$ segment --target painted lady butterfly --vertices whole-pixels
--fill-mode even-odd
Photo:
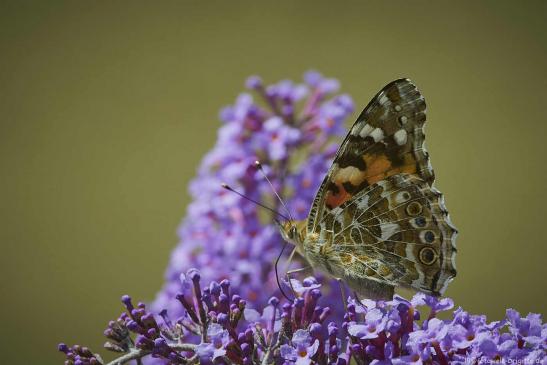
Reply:
[[[424,146],[425,100],[412,82],[407,79],[399,79],[388,84],[376,95],[359,116],[341,145],[331,166],[316,195],[307,220],[295,222],[287,221],[280,226],[284,239],[296,246],[296,250],[314,267],[344,281],[354,290],[370,298],[392,298],[395,286],[409,287],[433,295],[442,295],[448,284],[456,276],[455,261],[456,251],[455,242],[457,231],[451,222],[440,192],[433,187],[434,173]]]

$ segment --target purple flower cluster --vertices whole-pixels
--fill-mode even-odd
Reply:
[[[199,267],[204,278],[213,279],[228,278],[249,301],[250,305],[259,307],[265,304],[268,297],[262,294],[274,295],[278,291],[274,276],[273,263],[280,250],[283,242],[273,221],[274,217],[255,205],[235,194],[222,188],[223,182],[250,198],[271,206],[286,215],[277,202],[269,185],[255,167],[255,161],[260,161],[266,174],[285,201],[293,216],[299,220],[306,217],[317,189],[338,147],[339,137],[345,133],[344,122],[353,110],[353,103],[348,95],[331,96],[340,87],[337,80],[325,78],[321,74],[312,71],[305,74],[303,83],[299,84],[286,80],[267,86],[257,76],[248,78],[246,85],[251,92],[240,94],[234,105],[224,108],[219,115],[222,122],[216,144],[203,160],[196,178],[189,184],[193,201],[187,209],[187,215],[179,229],[180,243],[173,253],[166,274],[166,283],[153,304],[154,309],[168,308],[171,312],[180,309],[172,306],[172,299],[178,291],[178,276],[191,267]]]
[[[173,301],[182,308],[182,316],[172,321],[164,310],[155,316],[141,302],[135,307],[128,296],[121,297],[126,310],[117,320],[110,322],[105,332],[107,349],[121,354],[111,365],[149,358],[171,365],[180,364],[256,365],[263,364],[303,365],[314,364],[322,365],[455,364],[509,363],[514,364],[546,364],[547,325],[543,324],[539,315],[533,314],[523,317],[516,311],[509,309],[506,318],[501,321],[489,323],[484,316],[471,315],[460,308],[452,312],[453,302],[449,298],[440,299],[418,293],[409,301],[397,295],[390,301],[379,301],[350,299],[344,317],[340,322],[328,321],[332,309],[321,304],[321,292],[316,279],[308,278],[303,284],[297,283],[301,294],[291,303],[283,303],[273,296],[260,311],[246,307],[247,302],[235,293],[229,281],[213,282],[202,288],[200,272],[194,269],[181,276],[180,290]],[[87,348],[76,345],[71,347],[61,344],[58,349],[66,354],[66,365],[105,364],[102,359]],[[441,319],[436,316],[442,311],[451,311],[449,319]]]
[[[443,320],[436,317],[439,312],[451,310],[454,305],[450,298],[439,299],[418,292],[410,301],[396,295],[392,301],[378,302],[366,300],[360,302],[354,301],[349,306],[344,325],[349,335],[349,348],[358,363],[385,364],[408,364],[412,363],[455,364],[509,363],[532,364],[544,364],[547,360],[545,356],[545,347],[547,339],[547,325],[543,325],[538,314],[530,314],[523,319],[516,311],[509,309],[505,320],[488,323],[485,316],[471,315],[460,307],[451,313],[451,318]],[[523,328],[531,329],[534,334],[531,338],[523,336]],[[421,314],[429,313],[420,324]],[[418,311],[419,307],[425,307],[426,311]]]

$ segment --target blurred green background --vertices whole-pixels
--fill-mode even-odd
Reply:
[[[444,192],[453,220],[460,230],[458,263],[459,275],[446,293],[470,312],[487,314],[491,320],[502,318],[506,307],[545,314],[547,285],[545,275],[547,196],[547,149],[546,92],[547,2],[471,2],[331,2],[315,1],[259,2],[22,1],[0,3],[0,101],[1,287],[2,291],[0,343],[3,364],[62,364],[63,356],[55,351],[58,341],[86,344],[101,351],[103,326],[122,309],[118,298],[126,292],[142,300],[151,300],[160,286],[170,252],[177,242],[176,230],[189,200],[185,190],[200,160],[215,141],[218,109],[234,100],[248,74],[260,74],[268,83],[287,77],[299,79],[304,71],[312,67],[339,79],[360,109],[387,81],[404,76],[412,78],[424,93],[429,107],[427,143],[438,178],[437,186]]]

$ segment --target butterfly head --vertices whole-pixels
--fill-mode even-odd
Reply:
[[[294,245],[298,248],[301,248],[303,244],[305,236],[305,221],[286,221],[284,222],[279,222],[278,225],[283,239],[288,242]]]

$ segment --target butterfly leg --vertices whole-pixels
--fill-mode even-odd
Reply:
[[[355,300],[360,306],[366,310],[368,310],[364,305],[359,297],[357,292],[355,291],[353,291],[353,293]]]
[[[287,272],[293,259],[296,252],[296,245],[292,250],[288,258],[285,266],[285,270],[283,271]]]
[[[285,276],[287,281],[288,282],[292,292],[293,292],[293,296],[297,296],[295,291],[292,285],[290,274],[295,273],[302,272],[306,270],[312,268],[309,265],[303,268],[289,270],[289,268],[291,264],[297,249],[296,245],[291,252],[287,260],[286,266],[284,271],[286,272]]]

